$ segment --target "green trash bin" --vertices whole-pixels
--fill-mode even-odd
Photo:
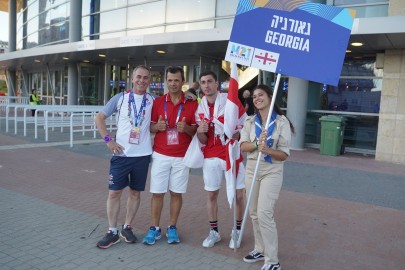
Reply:
[[[323,116],[319,119],[321,123],[321,137],[320,154],[325,155],[336,156],[342,154],[342,148],[344,131],[345,125],[345,118],[340,116],[331,115]]]

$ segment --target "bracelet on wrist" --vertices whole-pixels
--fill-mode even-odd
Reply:
[[[257,139],[254,143],[255,149],[258,149],[258,144]]]
[[[111,141],[112,141],[112,136],[111,138],[110,134],[107,134],[104,138],[104,142],[107,143]]]

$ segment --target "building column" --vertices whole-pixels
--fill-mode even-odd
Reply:
[[[384,73],[380,105],[376,153],[376,160],[396,163],[405,164],[405,90],[405,50],[386,50],[384,58]]]
[[[82,0],[76,0],[70,2],[70,10],[69,33],[69,43],[81,41],[81,30],[82,8]],[[78,96],[79,88],[78,90],[79,81],[79,77],[77,65],[76,63],[70,63],[68,66],[68,96],[67,105],[78,105]]]
[[[16,7],[16,1],[12,0],[9,0],[8,3],[9,21],[9,25],[8,46],[9,52],[13,52],[16,51],[16,12],[17,14]],[[15,70],[9,70],[7,71],[8,95],[11,96],[16,96],[16,83],[17,79]]]
[[[9,7],[8,11],[9,15],[9,41],[8,45],[9,49],[9,52],[13,52],[16,51],[16,16],[17,12],[16,7],[16,1],[12,0],[9,0],[8,3]]]
[[[67,105],[78,105],[79,82],[77,66],[75,63],[70,63],[68,66],[68,94]]]
[[[69,42],[74,42],[81,41],[82,31],[81,33],[82,8],[82,0],[76,0],[74,1],[70,1],[70,10],[69,31]]]
[[[103,101],[103,105],[105,105],[108,101],[109,100],[111,95],[110,91],[108,91],[110,88],[110,82],[111,78],[110,73],[111,66],[109,66],[106,62],[104,65],[104,73],[103,71],[104,79],[104,88]]]
[[[301,150],[304,149],[305,133],[306,120],[307,110],[308,88],[308,81],[301,79],[293,77],[289,77],[288,86],[287,111],[287,116],[295,127],[295,133],[296,134],[292,135],[291,146],[290,144],[291,149]]]
[[[16,83],[17,79],[16,72],[15,70],[7,70],[7,80],[8,92],[8,96],[13,97],[17,96],[16,95]]]

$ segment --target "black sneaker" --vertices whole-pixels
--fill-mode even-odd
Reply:
[[[109,230],[103,238],[97,243],[97,247],[104,249],[108,248],[113,245],[118,243],[119,241],[120,243],[120,239],[117,232],[117,234],[115,234]]]
[[[132,228],[129,224],[124,230],[124,225],[122,225],[122,229],[120,233],[120,235],[124,240],[127,243],[135,243],[137,240],[136,236],[134,235],[132,231]]]
[[[262,260],[264,260],[264,255],[261,253],[255,250],[254,250],[250,252],[249,253],[245,258],[244,256],[243,260],[248,263],[253,263]]]

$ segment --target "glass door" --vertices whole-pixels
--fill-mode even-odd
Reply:
[[[82,65],[79,72],[80,80],[79,96],[80,104],[87,105],[99,105],[103,103],[103,99],[98,90],[99,86],[99,67],[95,66],[87,65]]]

